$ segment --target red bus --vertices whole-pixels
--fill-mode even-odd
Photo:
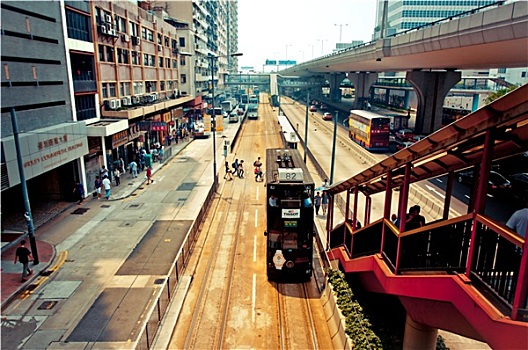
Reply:
[[[391,118],[377,114],[373,112],[364,110],[351,110],[348,121],[349,125],[349,137],[358,144],[370,151],[388,151],[389,146],[390,124]]]

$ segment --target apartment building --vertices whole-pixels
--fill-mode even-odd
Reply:
[[[18,163],[21,162],[30,200],[33,203],[71,198],[74,182],[82,179],[82,158],[88,151],[87,129],[86,123],[78,120],[75,111],[75,101],[71,99],[74,83],[71,78],[70,65],[76,66],[79,79],[88,79],[89,74],[93,73],[93,61],[88,53],[83,60],[80,56],[71,57],[65,53],[65,37],[66,27],[60,2],[3,1],[1,5],[1,41],[2,78],[1,93],[1,140],[2,216],[13,212],[22,215],[24,208],[20,173]],[[15,132],[19,140],[19,156],[17,156]],[[81,37],[86,33],[75,33]]]

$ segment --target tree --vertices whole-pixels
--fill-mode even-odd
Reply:
[[[488,104],[514,90],[518,88],[520,86],[516,85],[513,85],[507,88],[504,88],[490,94],[484,101],[487,105]]]

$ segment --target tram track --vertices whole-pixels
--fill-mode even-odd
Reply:
[[[312,311],[310,305],[310,299],[306,283],[298,283],[294,284],[284,283],[275,283],[275,287],[277,292],[278,329],[280,350],[299,349],[318,349],[317,334],[316,328],[312,316]],[[296,324],[298,327],[293,328],[286,325]]]

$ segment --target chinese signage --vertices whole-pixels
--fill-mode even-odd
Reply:
[[[111,136],[112,140],[112,148],[116,148],[128,142],[128,130],[124,130],[117,133],[116,133]]]
[[[166,123],[164,122],[151,122],[151,131],[162,131],[166,130]]]

